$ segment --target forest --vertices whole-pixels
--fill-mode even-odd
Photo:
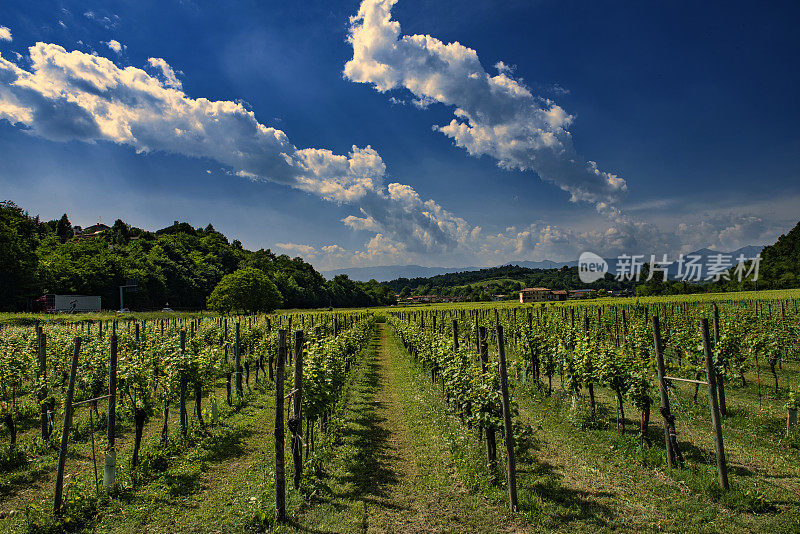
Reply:
[[[303,259],[276,254],[268,249],[249,251],[237,240],[230,241],[210,224],[204,228],[195,228],[187,223],[179,223],[153,232],[133,227],[119,219],[109,228],[96,235],[86,236],[76,233],[66,213],[59,220],[41,221],[10,201],[3,201],[0,206],[0,311],[25,311],[30,299],[47,293],[101,295],[103,308],[114,309],[119,307],[119,286],[130,280],[137,280],[138,291],[124,294],[125,307],[135,310],[149,310],[170,307],[174,309],[204,309],[208,298],[222,277],[242,268],[253,267],[267,274],[281,293],[284,308],[346,307],[384,305],[394,302],[394,291],[376,281],[356,282],[343,275],[327,280]]]

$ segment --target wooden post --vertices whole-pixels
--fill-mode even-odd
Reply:
[[[111,339],[109,371],[109,389],[108,412],[108,419],[107,432],[108,446],[109,450],[113,450],[115,446],[115,421],[117,378],[117,348],[118,342],[116,334],[112,334]]]
[[[720,487],[726,491],[729,487],[721,424],[721,419],[719,411],[716,382],[716,372],[712,358],[708,322],[707,318],[701,318],[701,327],[703,339],[703,347],[705,356],[710,403],[718,471]]]
[[[518,505],[517,499],[516,470],[514,451],[514,438],[510,407],[508,388],[508,384],[502,325],[497,324],[497,335],[499,366],[501,386],[502,403],[504,424],[505,440],[507,451],[507,458],[508,486],[511,512],[516,512]]]
[[[294,353],[294,364],[293,383],[294,387],[293,404],[293,420],[289,423],[292,428],[292,449],[294,468],[294,488],[299,489],[302,473],[302,395],[303,361],[304,334],[302,330],[298,330],[295,334]]]
[[[287,347],[287,333],[286,329],[279,329],[278,350],[275,372],[275,423],[274,438],[275,460],[276,522],[281,523],[285,521],[285,491],[284,452],[284,370]]]
[[[188,420],[186,409],[186,383],[185,370],[181,368],[179,375],[180,384],[179,401],[180,422],[182,435],[185,437],[187,433],[187,418]],[[180,333],[181,355],[183,356],[185,352],[186,331],[182,329]]]
[[[453,339],[454,347],[454,351],[458,351],[459,349],[458,328],[458,324],[456,319],[453,319],[452,322]]]
[[[235,345],[234,352],[235,356],[236,390],[238,398],[243,396],[242,368],[241,363],[240,329],[240,323],[236,322],[235,341]]]
[[[664,419],[664,432],[668,466],[670,468],[675,468],[675,454],[673,450],[669,419],[670,415],[670,410],[668,392],[665,377],[664,363],[661,343],[660,328],[658,317],[654,314],[652,317],[652,326],[654,341],[654,350],[656,358],[660,395],[660,411]]]
[[[81,337],[76,337],[74,341],[74,349],[69,381],[64,408],[64,418],[60,450],[58,462],[54,503],[54,513],[60,516],[62,503],[64,470],[66,459],[69,433],[71,426],[73,411],[73,401],[76,377],[81,344]]]
[[[48,409],[45,402],[48,393],[47,382],[46,359],[46,335],[38,326],[38,352],[39,378],[41,386],[38,399],[40,403],[40,414],[41,436],[43,441],[49,440],[50,432],[48,414]]]
[[[720,373],[716,373],[718,390],[718,397],[721,416],[727,416],[727,410],[724,381],[724,376]],[[719,311],[716,303],[712,303],[713,311],[713,324],[714,346],[716,348],[718,347],[720,342],[719,327]]]
[[[486,437],[487,461],[487,465],[490,477],[494,480],[497,463],[496,448],[496,432],[494,426],[489,426],[484,429]],[[488,344],[485,326],[480,326],[478,329],[481,367],[482,374],[485,374],[487,370],[488,358]]]

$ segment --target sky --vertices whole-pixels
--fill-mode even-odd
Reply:
[[[586,249],[609,258],[621,254],[677,254],[705,247],[722,251],[770,243],[797,224],[800,204],[799,70],[800,38],[794,28],[800,8],[795,2],[722,2],[373,0],[281,2],[259,1],[4,1],[0,6],[0,199],[10,200],[48,221],[66,212],[74,224],[112,223],[116,218],[152,231],[178,220],[215,228],[252,249],[265,248],[306,259],[319,269],[383,265],[488,266],[523,260],[574,260]]]

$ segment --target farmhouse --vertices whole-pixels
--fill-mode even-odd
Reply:
[[[532,288],[525,288],[519,292],[520,303],[542,302],[547,301],[556,300],[557,298],[550,289],[541,287],[536,287]]]
[[[104,232],[110,229],[110,227],[101,223],[96,224],[86,228],[81,232],[75,236],[82,239],[93,238],[98,236]]]

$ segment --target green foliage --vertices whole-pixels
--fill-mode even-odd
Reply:
[[[778,289],[794,288],[800,286],[800,222],[788,234],[780,236],[776,243],[763,249],[761,255],[762,259],[760,267],[758,285],[763,288]]]
[[[66,213],[59,221],[40,222],[9,201],[0,204],[0,298],[0,310],[19,311],[26,309],[27,299],[38,297],[45,293],[100,295],[104,309],[119,308],[119,287],[129,279],[138,280],[138,292],[124,294],[125,307],[136,309],[186,308],[203,309],[212,291],[224,276],[243,268],[253,267],[262,270],[277,287],[283,298],[283,305],[290,308],[374,306],[395,303],[394,290],[373,280],[365,283],[352,281],[345,276],[328,281],[303,259],[274,254],[269,250],[248,251],[236,240],[231,242],[211,225],[196,229],[186,223],[178,223],[153,233],[135,228],[118,219],[111,228],[93,235],[75,235]]]
[[[788,395],[788,399],[786,405],[786,409],[796,409],[800,408],[800,389],[791,389]]]
[[[24,297],[31,291],[35,290],[38,261],[36,254],[37,234],[37,221],[31,218],[20,208],[11,202],[0,202],[0,281],[0,310],[10,310],[19,309],[24,303]]]
[[[239,310],[249,314],[260,312],[269,312],[281,306],[283,299],[281,294],[276,286],[263,271],[251,267],[247,267],[224,276],[217,285],[208,299],[208,307],[213,310],[226,313],[235,310]]]

